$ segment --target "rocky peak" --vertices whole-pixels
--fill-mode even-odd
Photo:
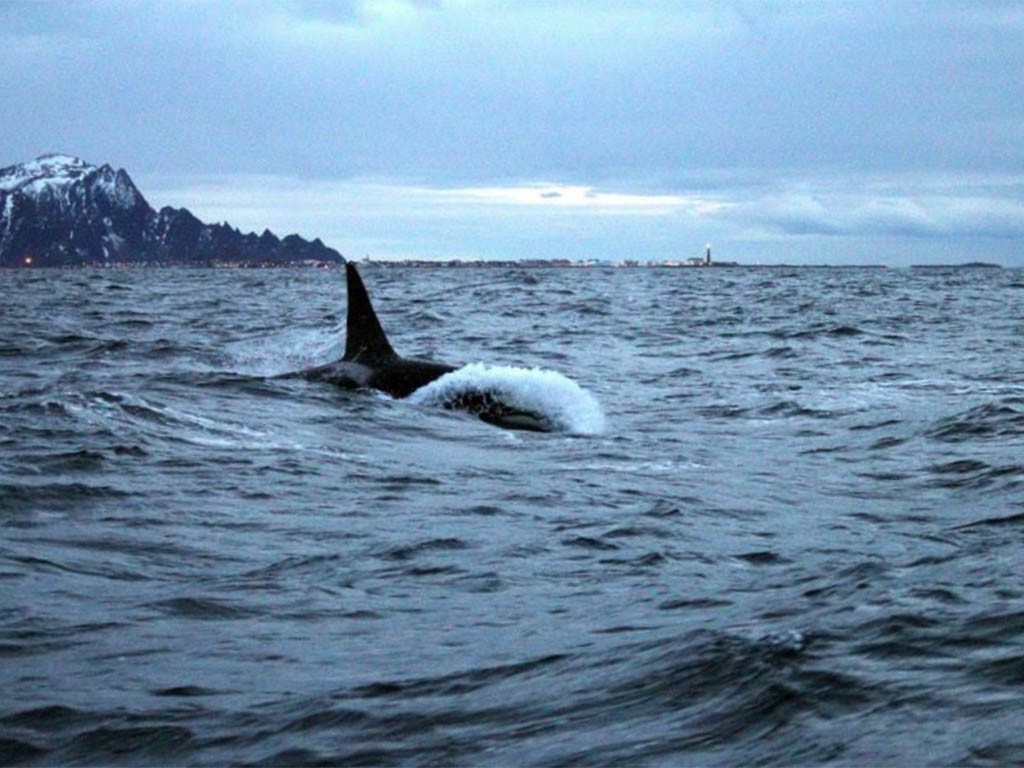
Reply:
[[[164,208],[158,213],[151,208],[125,171],[106,164],[97,166],[70,155],[49,153],[29,162],[0,169],[0,266],[45,266],[132,261],[152,261],[195,264],[214,263],[287,263],[306,260],[343,261],[341,255],[317,241],[312,244],[297,236],[281,240],[267,230],[260,236],[243,234],[228,224],[206,225],[185,209]]]

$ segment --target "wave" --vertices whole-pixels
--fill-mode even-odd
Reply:
[[[417,390],[408,399],[417,404],[446,406],[467,395],[485,393],[507,406],[540,416],[556,430],[574,434],[591,435],[603,433],[606,425],[605,416],[596,398],[574,381],[557,372],[545,369],[504,366],[492,366],[480,363],[472,363],[447,374]]]
[[[312,329],[299,327],[265,335],[260,335],[230,343],[225,350],[228,368],[231,373],[244,376],[273,377],[322,364],[331,360],[340,359],[344,350],[344,333],[339,329]]]
[[[1000,440],[1018,439],[1024,432],[1024,411],[1021,407],[1024,402],[1020,397],[1008,397],[993,402],[985,403],[950,417],[939,420],[925,434],[929,437],[939,441],[953,443],[995,439]]]

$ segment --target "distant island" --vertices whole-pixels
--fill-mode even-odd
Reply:
[[[316,239],[308,241],[296,234],[281,238],[269,231],[244,234],[227,223],[206,225],[185,208],[165,207],[157,211],[152,208],[123,169],[115,170],[109,165],[96,166],[69,155],[48,154],[26,163],[0,169],[0,267],[133,266],[314,266],[344,263],[342,255]]]

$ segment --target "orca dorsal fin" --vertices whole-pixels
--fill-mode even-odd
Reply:
[[[386,336],[374,311],[363,282],[352,262],[346,262],[348,302],[347,319],[346,352],[343,359],[348,361],[372,363],[397,356]]]

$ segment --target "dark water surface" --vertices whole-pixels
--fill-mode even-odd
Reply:
[[[270,375],[328,361],[343,350],[344,289],[342,271],[0,271],[0,758],[3,763],[545,765],[1020,764],[1024,756],[1024,273],[1008,270],[367,270],[363,274],[397,350],[407,354],[558,370],[585,392],[541,372],[491,371],[541,395],[566,416],[564,432],[510,433],[437,407]]]

